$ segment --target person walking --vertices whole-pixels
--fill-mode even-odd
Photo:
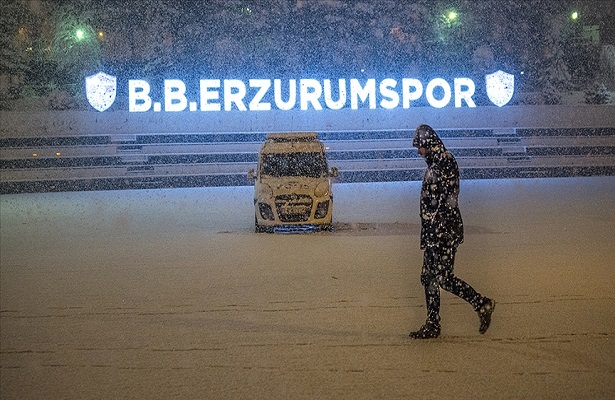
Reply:
[[[420,246],[424,253],[422,269],[420,279],[425,291],[427,318],[425,324],[416,331],[409,334],[412,339],[430,339],[439,337],[441,332],[440,317],[440,288],[452,293],[471,304],[478,315],[480,323],[479,331],[482,335],[488,330],[495,305],[495,301],[480,294],[467,283],[455,276],[453,269],[457,247],[463,242],[463,222],[458,205],[459,183],[459,172],[457,163],[454,157],[446,148],[434,129],[427,125],[420,125],[416,129],[413,139],[413,145],[424,159],[427,165],[422,184],[420,203],[421,233]]]

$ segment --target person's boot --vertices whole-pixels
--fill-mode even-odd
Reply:
[[[411,332],[409,336],[413,339],[434,339],[439,337],[441,330],[440,325],[428,322],[421,326],[418,331]]]
[[[481,306],[477,311],[480,321],[479,330],[480,334],[485,334],[489,328],[491,321],[491,317],[495,307],[495,301],[491,299],[486,299]]]

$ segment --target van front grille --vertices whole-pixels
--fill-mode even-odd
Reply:
[[[292,194],[288,195],[281,195],[277,196],[275,202],[279,220],[283,222],[304,222],[309,220],[312,208],[312,198],[308,195],[303,195]]]

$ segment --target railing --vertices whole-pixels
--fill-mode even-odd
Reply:
[[[537,117],[535,108],[518,108],[519,118],[510,118],[510,111],[487,108],[482,115],[472,108],[473,118],[454,110],[438,114],[431,110],[412,111],[408,122],[400,123],[398,114],[387,115],[375,110],[356,110],[344,113],[333,124],[331,114],[322,113],[323,119],[291,113],[276,130],[273,123],[280,114],[272,119],[245,115],[243,122],[235,113],[232,121],[219,121],[212,130],[212,121],[198,124],[191,113],[183,123],[170,124],[160,114],[145,122],[142,115],[122,114],[128,124],[116,115],[85,113],[50,113],[48,117],[39,113],[29,118],[24,114],[0,113],[2,120],[0,143],[0,193],[183,187],[251,185],[245,173],[256,166],[258,150],[268,131],[316,131],[325,144],[330,165],[338,167],[341,173],[338,182],[359,182],[421,179],[425,164],[411,145],[414,126],[430,120],[459,162],[463,179],[615,175],[615,106],[597,106],[576,108],[554,107]],[[250,128],[241,132],[237,127]],[[559,110],[561,118],[553,114]],[[200,124],[204,130],[196,131]]]

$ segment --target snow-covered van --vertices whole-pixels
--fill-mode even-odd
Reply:
[[[284,232],[329,230],[331,226],[333,201],[332,186],[332,178],[339,176],[338,170],[334,167],[329,170],[323,144],[318,138],[318,134],[311,132],[269,133],[260,149],[256,173],[252,168],[248,173],[248,177],[255,180],[254,189],[255,227],[256,232]]]

